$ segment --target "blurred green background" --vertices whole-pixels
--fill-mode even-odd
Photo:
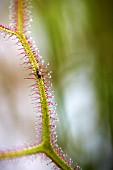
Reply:
[[[60,122],[57,124],[58,138],[59,144],[64,151],[74,162],[74,166],[77,161],[83,170],[113,170],[113,0],[101,0],[97,1],[93,0],[40,0],[32,0],[33,10],[32,9],[33,16],[33,21],[31,29],[32,31],[32,35],[36,42],[45,61],[50,63],[50,70],[52,70],[52,78],[53,88],[55,92],[55,99],[58,104],[57,111]]]

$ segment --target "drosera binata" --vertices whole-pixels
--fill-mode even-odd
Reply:
[[[52,163],[56,164],[58,168],[62,169],[63,170],[72,170],[72,160],[68,158],[68,157],[57,144],[56,124],[55,122],[57,121],[55,107],[56,109],[56,104],[54,101],[54,97],[52,93],[52,84],[51,84],[49,79],[51,78],[51,72],[48,72],[47,68],[48,64],[46,65],[39,54],[39,50],[37,49],[32,37],[30,36],[28,26],[29,28],[29,23],[32,22],[31,11],[30,9],[32,8],[31,4],[29,0],[11,0],[10,9],[10,23],[9,27],[6,27],[2,25],[0,25],[0,32],[3,33],[7,40],[10,39],[15,39],[18,41],[14,44],[18,46],[19,53],[18,57],[21,56],[21,60],[23,61],[23,66],[26,70],[30,70],[31,72],[28,77],[27,80],[35,82],[29,87],[31,88],[31,92],[30,96],[36,109],[35,111],[37,115],[35,116],[37,117],[36,126],[38,129],[37,136],[38,136],[36,144],[31,145],[27,145],[27,147],[20,148],[2,151],[0,151],[0,159],[9,159],[23,156],[34,155],[39,153],[43,153],[44,154],[51,159],[50,163]],[[73,169],[77,170],[80,168],[77,166]],[[57,167],[54,165],[53,169]]]

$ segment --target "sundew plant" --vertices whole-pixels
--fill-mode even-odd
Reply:
[[[18,149],[2,150],[0,152],[0,160],[5,159],[10,159],[24,156],[33,155],[40,153],[44,153],[46,156],[50,158],[50,162],[48,163],[54,163],[53,169],[72,170],[72,162],[57,144],[57,137],[55,128],[56,128],[55,122],[57,121],[56,110],[55,112],[56,104],[54,101],[54,97],[53,92],[51,88],[51,84],[49,79],[51,78],[51,73],[47,68],[48,64],[46,65],[42,59],[37,48],[32,40],[32,38],[29,33],[28,27],[31,21],[32,21],[31,12],[31,4],[29,0],[11,0],[10,5],[10,23],[9,27],[4,26],[0,23],[0,34],[4,34],[4,36],[8,41],[8,39],[12,39],[16,41],[15,45],[16,45],[20,48],[18,48],[22,61],[23,59],[23,66],[26,70],[30,70],[30,74],[29,75],[26,79],[33,82],[33,83],[30,88],[32,92],[31,92],[30,96],[34,102],[34,103],[36,107],[36,112],[38,121],[37,122],[38,139],[36,143],[31,146],[23,147],[20,149],[16,148]],[[74,170],[78,170],[80,168],[77,166],[75,166]]]

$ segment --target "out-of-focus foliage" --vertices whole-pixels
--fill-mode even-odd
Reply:
[[[46,48],[46,53],[49,58],[53,72],[53,82],[58,102],[58,112],[61,122],[59,125],[59,143],[62,144],[63,149],[72,157],[72,159],[78,162],[84,170],[109,170],[113,169],[113,165],[112,161],[113,155],[113,88],[113,2],[110,0],[102,0],[98,1],[92,0],[65,0],[44,1],[36,0],[33,1],[35,13],[35,17],[38,16],[37,21],[39,17],[43,26],[47,44]],[[80,109],[76,112],[76,108],[67,109],[69,104],[74,102],[72,101],[75,100],[75,108],[78,102]],[[75,126],[71,124],[69,117],[71,114],[72,110],[75,110],[71,118],[71,119],[75,120]],[[87,100],[86,105],[90,109],[84,110],[83,101]],[[87,93],[82,93],[82,97],[80,99],[81,91],[84,92],[83,88],[87,89]],[[75,89],[71,90],[71,84],[75,83]],[[76,128],[76,123],[80,124],[82,119],[81,127]],[[87,124],[87,131],[84,135],[84,129]],[[90,92],[92,94],[91,98],[87,101]],[[73,97],[75,93],[74,91],[77,91],[75,98]],[[76,130],[81,131],[76,135]],[[90,106],[90,99],[93,104]],[[93,125],[93,131],[88,130],[92,128]],[[82,83],[82,88],[77,87],[81,85]],[[70,100],[66,99],[67,96]],[[87,117],[90,116],[90,119]]]

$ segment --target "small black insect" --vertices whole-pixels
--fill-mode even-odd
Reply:
[[[41,77],[41,74],[37,68],[36,70],[36,74],[40,80]]]

